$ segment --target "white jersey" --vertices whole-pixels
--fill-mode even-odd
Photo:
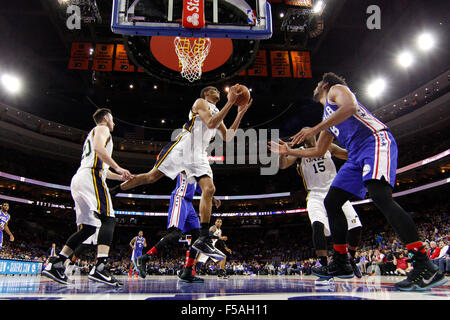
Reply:
[[[209,129],[203,121],[198,114],[194,114],[191,109],[189,113],[189,121],[183,126],[183,130],[182,134],[184,135],[183,139],[187,140],[185,146],[184,150],[197,157],[206,158],[207,156],[207,149],[211,141],[215,136],[218,128]],[[208,102],[210,112],[213,115],[217,114],[219,110],[213,103]],[[188,132],[191,134],[186,134]]]
[[[108,187],[106,183],[106,178],[109,166],[103,162],[93,150],[93,139],[95,132],[95,128],[89,132],[84,144],[81,163],[79,168],[76,173],[72,178],[71,183],[71,193],[75,203],[76,219],[77,225],[85,224],[97,227],[101,227],[101,221],[95,216],[94,211],[104,216],[114,217],[114,211],[111,198]],[[105,145],[108,155],[112,155],[113,143],[110,135]]]
[[[155,167],[165,175],[174,180],[180,172],[185,171],[189,184],[196,182],[196,178],[204,176],[208,176],[213,180],[213,174],[207,156],[207,149],[211,141],[216,134],[217,128],[209,129],[198,114],[194,114],[191,109],[189,116],[189,121],[183,127],[182,131],[175,140],[167,144],[161,151],[156,162]],[[212,103],[208,103],[211,114],[214,115],[219,112],[218,108]]]
[[[95,169],[101,170],[101,176],[104,181],[106,178],[106,174],[109,168],[109,166],[100,159],[93,149],[93,140],[95,132],[95,128],[89,132],[87,137],[83,146],[83,150],[81,162],[79,170],[84,168]],[[108,155],[111,156],[113,149],[113,143],[111,135],[110,135],[106,142],[105,147]]]
[[[312,224],[316,221],[321,222],[324,226],[324,233],[326,237],[331,235],[327,213],[324,204],[324,199],[336,175],[336,168],[331,156],[331,152],[328,150],[322,158],[302,158],[297,167],[298,172],[303,178],[305,188],[308,192],[307,203],[307,209],[309,218]],[[342,210],[347,220],[348,230],[362,226],[358,215],[349,201],[346,201],[342,207]]]
[[[336,168],[331,155],[330,151],[328,150],[322,158],[302,158],[300,163],[297,166],[297,170],[302,177],[304,182],[305,188],[308,192],[314,192],[327,193],[336,175]]]
[[[219,237],[219,239],[222,235],[222,230],[216,227],[216,230],[213,235]],[[214,247],[218,239],[212,239],[212,240]]]

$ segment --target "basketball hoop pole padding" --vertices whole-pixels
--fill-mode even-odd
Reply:
[[[200,29],[205,27],[204,0],[183,0],[182,23],[182,28],[195,29]]]

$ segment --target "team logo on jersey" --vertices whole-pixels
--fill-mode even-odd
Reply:
[[[367,175],[371,170],[371,166],[369,164],[365,164],[363,168],[363,176]]]

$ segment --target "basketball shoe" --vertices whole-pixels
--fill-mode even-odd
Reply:
[[[333,255],[333,259],[327,266],[315,267],[312,268],[312,274],[321,278],[329,279],[335,277],[346,279],[347,278],[351,278],[355,275],[347,254],[340,254],[336,252]]]
[[[225,270],[223,269],[219,269],[218,273],[217,275],[219,279],[223,279],[225,280],[229,278],[229,276],[227,275]]]
[[[88,276],[89,279],[98,282],[106,284],[112,286],[121,286],[124,284],[123,283],[116,279],[110,272],[108,266],[101,262],[98,266],[94,266],[90,272]]]
[[[205,236],[201,236],[193,243],[192,247],[198,251],[209,257],[213,258],[219,261],[220,261],[226,258],[225,254],[213,246],[211,237]]]
[[[204,279],[194,276],[193,273],[192,267],[185,267],[178,272],[178,276],[179,280],[183,282],[196,283],[203,283],[204,281]]]
[[[440,272],[438,267],[431,262],[425,253],[420,252],[424,247],[419,248],[419,252],[409,251],[412,256],[407,262],[412,262],[413,270],[407,274],[407,279],[397,283],[394,285],[397,290],[406,291],[425,291],[430,289],[434,287],[440,286],[446,283],[447,281],[444,274]]]
[[[59,283],[64,284],[68,284],[69,282],[67,275],[65,273],[65,269],[63,261],[61,261],[56,257],[52,257],[49,261],[48,265],[45,268],[42,272],[42,276],[43,275]]]
[[[145,278],[146,276],[146,265],[148,261],[149,261],[151,256],[145,253],[144,254],[140,256],[135,259],[136,265],[136,269],[138,274],[141,278]]]
[[[362,278],[362,274],[359,268],[356,263],[355,259],[351,257],[350,258],[350,264],[356,277],[360,279]]]

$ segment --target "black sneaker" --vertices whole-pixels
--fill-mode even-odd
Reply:
[[[211,238],[206,236],[201,236],[193,243],[192,247],[198,251],[209,257],[213,258],[219,261],[225,259],[226,255],[224,254],[219,250],[213,246]]]
[[[446,283],[447,281],[444,274],[440,272],[438,267],[431,262],[425,253],[418,252],[414,252],[410,251],[413,255],[411,259],[406,261],[412,262],[413,270],[407,274],[407,279],[397,283],[394,285],[397,290],[406,291],[425,291],[430,289],[434,287],[440,286]],[[419,249],[420,251],[423,247]]]
[[[344,279],[353,278],[355,275],[347,254],[339,254],[335,252],[333,256],[333,259],[327,266],[315,267],[312,268],[312,274],[321,278],[329,279],[335,277]]]
[[[101,263],[97,266],[94,266],[88,276],[89,279],[98,282],[112,286],[122,286],[123,284],[122,282],[118,280],[113,276],[111,274],[108,267],[105,264]]]
[[[196,283],[203,283],[204,281],[204,279],[197,277],[192,274],[192,267],[185,267],[178,272],[178,277],[181,282]]]
[[[354,258],[350,258],[350,264],[356,277],[360,279],[362,278],[362,274],[359,268],[356,263],[355,259]]]
[[[64,284],[69,284],[69,282],[68,278],[65,273],[65,269],[63,261],[57,261],[57,258],[53,258],[55,259],[50,260],[48,265],[46,267],[42,272],[42,276],[43,275],[59,283]]]
[[[136,265],[136,269],[138,273],[138,274],[141,278],[145,278],[146,276],[146,265],[149,260],[150,260],[150,256],[146,254],[141,255],[143,256],[138,257],[135,259]]]
[[[225,280],[229,278],[229,276],[227,275],[225,270],[221,269],[220,268],[217,275],[219,279],[223,279]]]

